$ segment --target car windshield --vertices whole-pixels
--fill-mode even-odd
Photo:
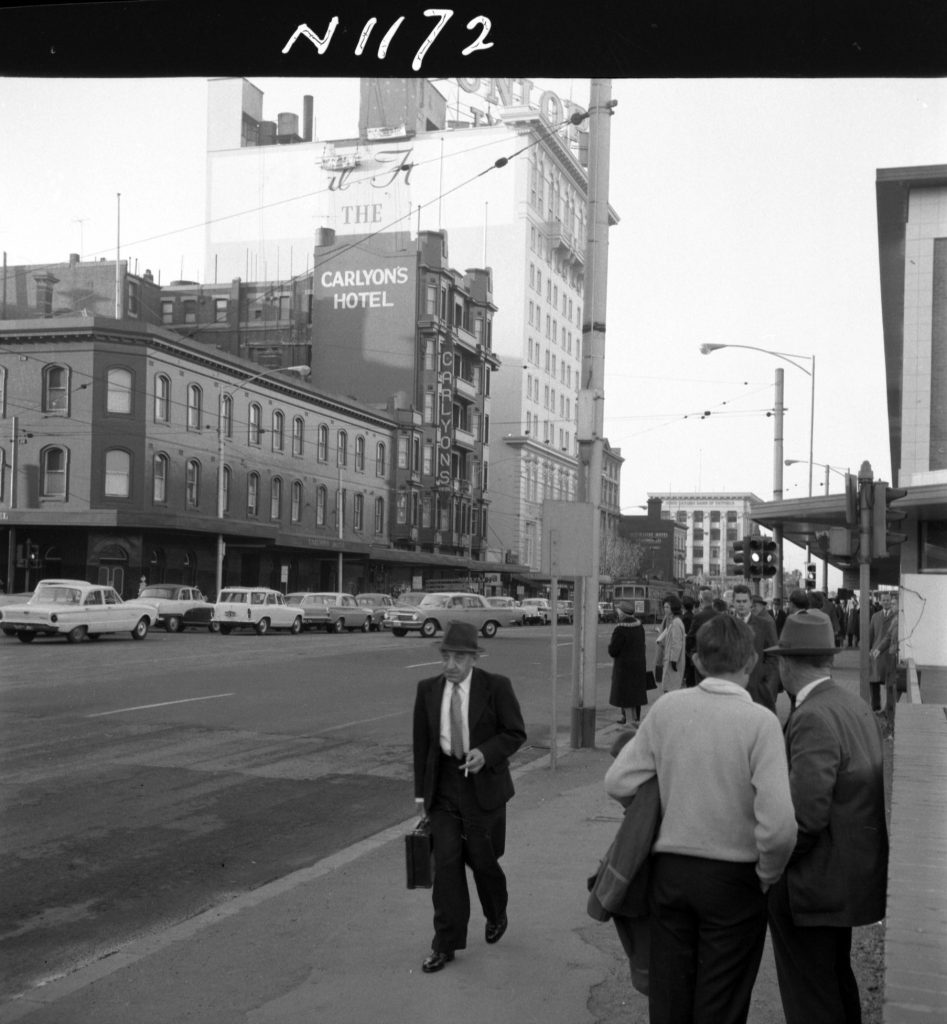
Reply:
[[[150,586],[143,589],[139,595],[140,598],[167,599],[174,599],[176,591],[174,587]]]
[[[449,595],[437,594],[431,594],[424,597],[418,604],[419,607],[434,608],[444,608],[451,606],[451,598]]]
[[[397,604],[412,606],[418,606],[425,602],[428,597],[433,596],[418,592],[403,594],[398,600]]]
[[[512,600],[507,598],[502,598],[496,597],[487,599],[489,604],[494,607],[508,607],[512,606]]]
[[[38,586],[28,603],[32,604],[45,603],[70,604],[79,604],[81,599],[81,591],[77,588],[58,586]]]

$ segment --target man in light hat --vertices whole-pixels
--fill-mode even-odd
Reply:
[[[790,786],[799,831],[796,846],[782,879],[769,893],[769,919],[782,1003],[787,1024],[854,1024],[861,1021],[860,997],[850,961],[852,928],[876,922],[885,915],[888,852],[883,775],[883,739],[875,715],[860,697],[836,684],[829,675],[836,651],[834,629],[828,615],[813,609],[788,616],[778,644],[766,652],[776,656],[781,683],[796,703],[786,728]]]
[[[455,950],[465,949],[470,911],[466,867],[469,863],[486,921],[485,941],[496,944],[507,929],[507,879],[499,863],[505,848],[506,804],[514,793],[508,758],[525,742],[526,734],[521,712],[509,678],[475,667],[480,650],[476,628],[468,622],[449,622],[440,646],[444,671],[418,683],[414,713],[413,736],[415,801],[419,812],[430,819],[434,861],[433,903],[435,932],[431,952],[422,963],[424,973],[435,973],[454,959]]]

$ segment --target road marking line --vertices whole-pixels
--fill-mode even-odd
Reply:
[[[316,730],[320,733],[330,732],[388,719],[403,716],[411,713],[412,708],[406,708],[400,711],[370,718],[363,719],[337,725]]]
[[[206,700],[218,699],[235,695],[232,693],[221,694],[170,701],[159,703],[126,708],[88,715],[86,717],[93,718],[140,710],[152,709],[161,707]]]

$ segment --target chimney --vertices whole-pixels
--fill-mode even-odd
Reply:
[[[36,304],[41,316],[46,317],[51,317],[54,286],[60,281],[50,273],[45,272],[34,275],[34,280],[36,284]]]
[[[310,95],[304,95],[303,100],[303,115],[302,138],[302,142],[309,142],[313,141],[313,97]]]
[[[647,517],[650,519],[661,519],[662,501],[661,497],[650,497],[647,501]]]
[[[69,253],[69,265],[72,267],[76,266],[80,262],[80,258],[79,254],[75,253]]]

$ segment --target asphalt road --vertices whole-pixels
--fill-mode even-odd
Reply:
[[[214,635],[196,630],[172,636],[159,631],[136,643],[125,635],[72,645],[59,640],[39,640],[28,646],[0,636],[0,726],[2,767],[0,865],[0,998],[6,998],[105,954],[129,940],[194,915],[226,899],[299,869],[410,816],[413,809],[410,747],[411,717],[416,681],[440,670],[435,643],[415,637],[397,639],[387,634]],[[529,738],[516,760],[528,760],[548,751],[552,706],[551,627],[506,628],[483,645],[482,666],[512,676],[523,709]],[[570,730],[572,627],[558,627],[556,722],[560,736]],[[610,663],[605,649],[612,626],[599,628],[598,707],[606,709]]]

